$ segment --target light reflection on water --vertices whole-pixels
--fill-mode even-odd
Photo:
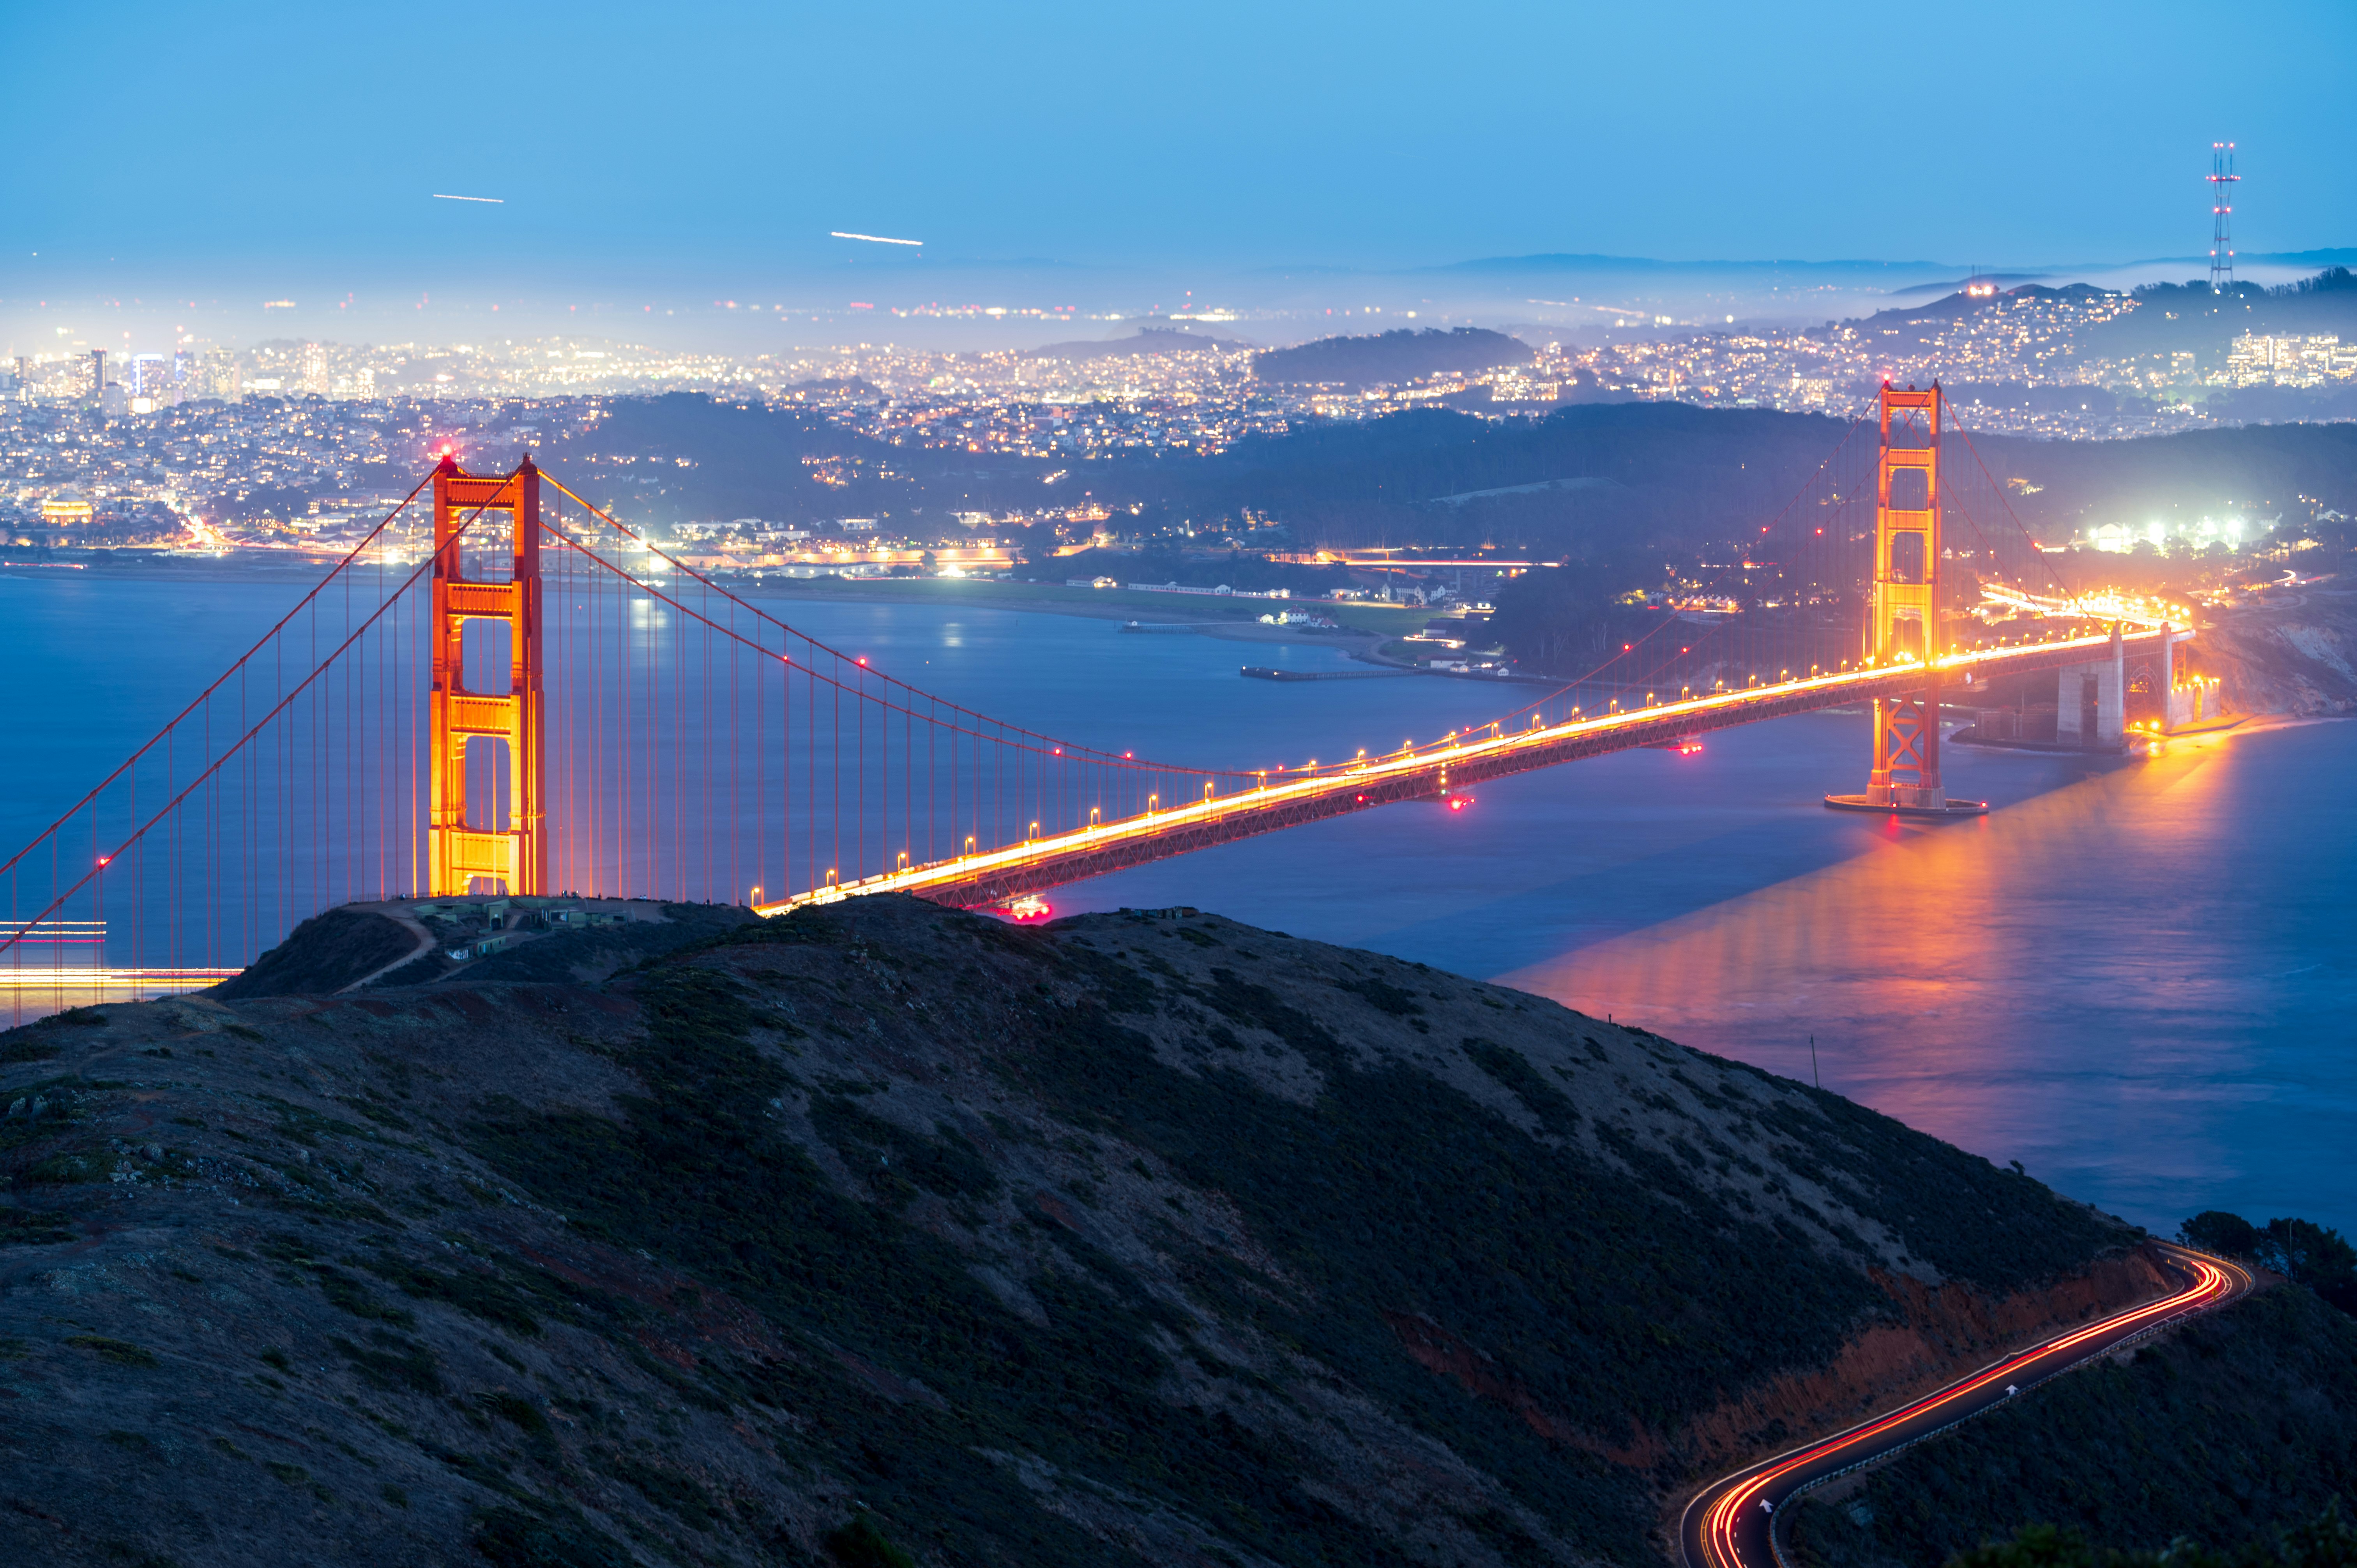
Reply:
[[[1814,1034],[1827,1086],[2158,1230],[2213,1204],[2259,1218],[2295,1213],[2357,1230],[2357,1165],[2346,1148],[2357,1096],[2357,959],[2347,885],[2357,845],[2345,780],[2357,776],[2357,725],[2326,725],[2240,736],[2120,768],[2020,754],[1950,751],[1951,788],[1998,805],[1988,818],[1922,830],[1823,811],[1821,792],[1858,788],[1866,746],[1863,717],[1814,714],[1717,734],[1698,757],[1630,752],[1482,786],[1472,811],[1399,806],[1249,841],[1053,892],[1057,911],[1186,903],[1319,940],[1357,945],[1520,986],[1803,1079]],[[1514,707],[1536,693],[1427,679],[1285,684],[1239,679],[1239,663],[1349,668],[1330,647],[1120,635],[1109,622],[997,611],[847,604],[790,609],[812,631],[959,703],[1065,738],[1178,760],[1254,768],[1437,735]],[[15,848],[146,735],[300,592],[288,583],[113,581],[0,579],[0,650],[16,672],[10,776],[0,789],[0,855]]]
[[[2351,1159],[2348,1113],[2357,1106],[2357,983],[2346,921],[2352,834],[2330,783],[2357,759],[2357,729],[2334,725],[2185,746],[2140,765],[2087,777],[1972,822],[1893,833],[1873,852],[1502,974],[1504,983],[1645,1023],[1680,1040],[1806,1078],[1813,1033],[1826,1085],[1970,1149],[2023,1163],[2059,1187],[2159,1228],[2209,1205],[2309,1214],[2332,1224],[2357,1219],[2357,1162]]]

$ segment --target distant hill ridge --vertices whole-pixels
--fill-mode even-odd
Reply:
[[[2088,353],[2104,357],[2126,357],[2176,349],[2220,353],[2232,338],[2248,332],[2261,335],[2357,334],[2357,274],[2335,264],[2294,284],[2272,287],[2246,282],[2213,294],[2205,280],[2144,285],[2127,292],[2136,306],[2086,331],[2083,339]],[[2031,282],[1981,296],[1960,291],[1917,304],[1900,304],[1848,325],[1877,338],[1896,334],[1902,343],[1926,346],[1951,323],[2012,302],[2045,300],[2083,301],[2117,296],[2121,292],[2078,282],[2053,287]]]
[[[1364,422],[1296,421],[1284,434],[1248,436],[1217,456],[1114,457],[1091,467],[1087,484],[1107,507],[1138,507],[1142,527],[1253,511],[1283,520],[1299,544],[1359,546],[1407,539],[1456,545],[1493,541],[1548,555],[1585,554],[1628,539],[1691,552],[1725,538],[1727,523],[1770,518],[1842,440],[1845,423],[1813,414],[1633,403],[1564,407],[1543,418],[1500,421],[1438,410],[1414,410]],[[616,399],[591,430],[554,432],[538,448],[543,465],[584,493],[655,519],[890,517],[924,529],[939,510],[1034,507],[1044,477],[1070,460],[894,446],[831,423],[819,408],[741,406],[696,392]],[[1982,456],[2000,472],[2033,485],[2013,502],[2024,524],[2050,543],[2089,523],[2235,504],[2270,517],[2309,495],[2357,512],[2357,424],[2283,424],[2123,441],[2068,442],[1975,435]],[[1518,489],[1571,476],[1609,478],[1626,489]],[[363,470],[363,482],[406,488],[416,477],[387,465]],[[840,456],[848,489],[820,483],[815,459]],[[2012,401],[2007,389],[1955,387],[1989,403]],[[1423,505],[1432,498],[1470,496],[1448,509]]]
[[[2061,300],[2083,301],[2109,296],[2116,293],[2080,282],[2055,286],[2034,283],[2025,283],[2003,288],[1992,295],[1974,295],[1962,289],[1919,304],[1894,306],[1848,324],[1870,334],[1889,328],[1902,328],[1921,324],[1939,325],[1998,307],[2007,301],[2032,300]]]
[[[1404,328],[1371,336],[1339,336],[1285,349],[1265,350],[1254,356],[1254,371],[1261,380],[1279,382],[1358,386],[1408,381],[1443,372],[1471,371],[1531,361],[1536,351],[1515,338],[1489,329],[1467,327],[1448,330]]]
[[[1147,327],[1126,338],[1103,340],[1076,340],[1048,345],[1027,352],[1026,358],[1076,360],[1154,354],[1234,351],[1253,347],[1247,340],[1172,328]]]

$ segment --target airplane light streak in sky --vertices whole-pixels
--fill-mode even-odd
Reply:
[[[466,201],[490,204],[504,204],[504,199],[485,198],[470,196],[434,193],[433,199]]]
[[[922,241],[885,237],[844,231],[831,231],[831,237],[871,242],[909,246],[921,246]]]

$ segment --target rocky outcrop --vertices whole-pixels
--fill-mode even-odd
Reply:
[[[222,999],[251,999],[291,995],[328,995],[430,950],[434,940],[421,928],[373,911],[337,908],[302,921],[286,939],[212,992]]]
[[[2314,716],[2357,714],[2357,593],[2332,580],[2273,597],[2266,603],[2221,613],[2204,627],[2188,654],[2191,668],[2218,677],[2226,709],[2233,713]]]

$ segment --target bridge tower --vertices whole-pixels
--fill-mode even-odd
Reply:
[[[540,474],[527,455],[514,473],[496,478],[468,476],[447,454],[434,474],[434,549],[431,581],[429,895],[443,897],[468,894],[476,878],[497,880],[510,896],[547,893],[547,844],[544,801],[544,693],[539,507]],[[504,693],[476,693],[467,687],[462,656],[464,629],[469,621],[500,622],[508,628],[509,674]],[[478,740],[502,746],[509,804],[506,822],[475,822],[468,816],[468,749]],[[501,512],[508,518],[512,545],[506,581],[468,577],[466,546],[496,532],[482,522]]]
[[[1927,667],[1923,685],[1915,693],[1875,699],[1868,785],[1863,795],[1827,795],[1825,804],[1835,809],[1937,816],[1984,813],[1986,803],[1950,799],[1945,795],[1939,766],[1940,686],[1935,663],[1946,652],[1941,628],[1941,429],[1944,413],[1943,392],[1936,381],[1927,390],[1896,389],[1886,382],[1879,391],[1879,447],[1873,577],[1864,643],[1864,655],[1878,667],[1915,659]]]

